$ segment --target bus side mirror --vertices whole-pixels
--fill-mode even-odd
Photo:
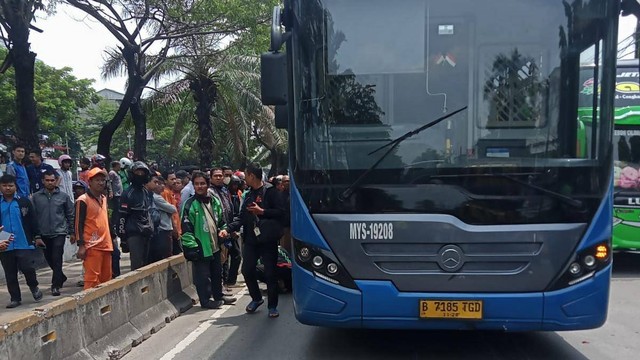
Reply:
[[[623,16],[634,15],[639,19],[640,19],[640,4],[638,0],[622,0],[621,3],[621,15]]]
[[[286,105],[288,100],[287,67],[287,61],[285,53],[272,53],[270,52],[261,54],[261,93],[262,103],[265,105]]]
[[[288,129],[289,119],[288,105],[276,105],[275,108],[275,127],[278,129]]]

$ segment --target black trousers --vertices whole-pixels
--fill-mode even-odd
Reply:
[[[192,263],[193,280],[199,299],[201,305],[206,304],[212,296],[214,300],[221,300],[223,296],[222,291],[222,267],[220,255],[220,250],[211,257],[194,261]]]
[[[153,263],[167,258],[171,256],[172,248],[172,230],[156,230],[156,231],[150,243],[149,256],[149,263]]]
[[[52,282],[51,280],[52,287],[61,288],[67,279],[63,272],[62,265],[63,267],[63,261],[64,247],[66,239],[66,235],[59,235],[55,236],[43,236],[42,239],[46,246],[44,250],[44,256],[49,266],[52,270]]]
[[[130,255],[131,271],[136,270],[148,264],[149,256],[150,241],[150,237],[140,235],[136,234],[137,235],[127,236],[127,243],[130,251]]]
[[[112,259],[112,278],[114,279],[119,276],[121,275],[120,261],[121,259],[121,252],[118,246],[117,241],[113,240],[113,252],[111,253]]]
[[[268,308],[276,308],[278,305],[278,292],[276,268],[278,253],[278,243],[276,239],[275,241],[269,243],[249,244],[245,242],[242,253],[243,253],[242,273],[253,301],[259,301],[262,297],[258,284],[256,265],[260,258],[263,264],[267,287],[268,303]]]
[[[111,211],[111,215],[109,220],[110,224],[111,233],[114,238],[117,233],[117,226],[119,219],[120,196],[115,196],[108,200],[109,209],[110,207]]]
[[[38,284],[35,265],[36,257],[35,250],[13,250],[11,251],[0,252],[0,261],[4,270],[8,290],[12,301],[22,301],[21,293],[18,278],[18,271],[22,272],[30,289],[38,288]]]
[[[242,257],[237,239],[232,240],[232,246],[228,250],[228,255],[227,260],[223,267],[223,277],[225,285],[231,285],[236,284],[242,258]]]
[[[179,237],[175,239],[172,238],[172,255],[177,255],[182,253],[183,252],[182,248],[182,244],[180,239]]]

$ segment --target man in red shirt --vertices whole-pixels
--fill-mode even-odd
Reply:
[[[166,185],[162,194],[161,195],[166,201],[176,207],[177,212],[172,215],[173,232],[172,235],[172,254],[176,255],[181,253],[181,245],[179,240],[180,228],[180,211],[179,207],[180,201],[180,188],[176,192],[177,182],[181,184],[180,179],[177,178],[175,172],[169,171],[166,178]]]

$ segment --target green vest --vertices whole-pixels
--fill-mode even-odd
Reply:
[[[202,250],[201,253],[203,257],[210,257],[216,252],[220,250],[218,244],[212,245],[212,239],[217,239],[217,234],[212,236],[209,231],[209,227],[206,221],[205,211],[207,211],[201,202],[196,199],[195,195],[185,202],[181,212],[182,235],[181,240],[184,248],[194,248],[198,247]],[[211,197],[211,207],[213,211],[214,218],[216,219],[218,231],[226,229],[226,225],[223,218],[222,207],[219,200],[215,197]]]
[[[120,177],[123,190],[123,192],[127,190],[130,186],[131,184],[126,170],[121,170],[117,172],[119,176]]]

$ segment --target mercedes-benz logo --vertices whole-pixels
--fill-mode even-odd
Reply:
[[[461,248],[455,245],[447,245],[440,249],[438,259],[438,263],[441,268],[445,271],[450,272],[454,272],[459,270],[464,264],[464,254]]]

